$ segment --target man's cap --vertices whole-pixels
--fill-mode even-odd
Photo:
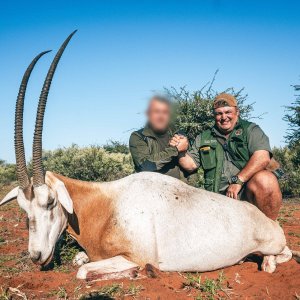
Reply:
[[[227,107],[225,106],[233,107],[237,107],[237,101],[235,97],[233,95],[225,93],[221,93],[215,97],[213,105],[214,109],[221,107]]]

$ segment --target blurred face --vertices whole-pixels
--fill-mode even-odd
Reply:
[[[239,110],[235,107],[231,107],[228,106],[224,107],[220,107],[214,110],[215,120],[216,125],[220,131],[226,134],[231,132],[234,128],[237,123],[239,116]]]
[[[170,106],[166,103],[159,101],[155,99],[152,99],[149,105],[148,111],[147,112],[148,122],[152,129],[156,132],[166,132],[169,126],[171,115]]]

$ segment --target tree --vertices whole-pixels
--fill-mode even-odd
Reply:
[[[286,140],[291,147],[295,146],[295,144],[298,144],[300,140],[300,94],[295,96],[297,97],[296,98],[295,102],[288,106],[286,108],[288,112],[284,117],[284,121],[288,122],[288,126],[289,126],[287,135],[285,136]],[[300,90],[300,85],[295,85],[293,86],[296,92]]]
[[[216,72],[212,80],[199,90],[193,91],[188,91],[186,87],[182,87],[178,90],[174,88],[164,90],[174,105],[173,127],[177,130],[181,130],[185,132],[190,140],[193,141],[198,134],[212,126],[214,122],[213,111],[213,101],[218,92],[213,89],[213,86],[217,72]],[[246,104],[248,95],[244,93],[244,89],[236,91],[234,88],[227,88],[224,92],[230,93],[235,96],[238,102],[241,115],[244,119],[249,119],[253,110],[253,104]]]

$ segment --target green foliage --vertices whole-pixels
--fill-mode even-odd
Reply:
[[[44,169],[52,171],[71,178],[89,181],[109,181],[121,178],[133,173],[132,161],[129,154],[109,152],[99,146],[93,146],[80,148],[76,145],[72,145],[71,147],[61,148],[51,151],[43,151],[43,161]]]
[[[286,140],[292,148],[293,147],[300,141],[300,97],[299,93],[296,97],[296,101],[289,106],[286,107],[288,113],[284,116],[284,120],[288,123],[289,129],[288,127],[288,132],[286,136]],[[295,85],[294,87],[295,91],[300,91],[300,85]]]
[[[58,287],[58,290],[53,290],[48,293],[49,298],[50,297],[52,297],[56,296],[56,299],[68,299],[68,295],[66,289],[63,287]]]
[[[80,250],[80,249],[77,242],[67,233],[66,233],[64,237],[64,240],[61,246],[60,251],[60,258],[62,263],[68,263],[72,262],[72,261],[76,255]]]
[[[300,197],[300,143],[296,143],[293,147],[274,148],[273,153],[276,160],[280,163],[284,170],[286,174],[286,179],[280,181],[281,189],[284,197]]]
[[[103,146],[103,149],[110,153],[116,153],[129,154],[129,148],[127,144],[119,142],[120,141],[115,141],[111,140],[109,143]]]
[[[9,290],[10,289],[1,287],[0,296],[0,300],[10,300],[12,297],[10,293],[9,294]]]
[[[92,299],[107,299],[105,300],[114,299],[122,299],[127,296],[131,296],[135,298],[144,288],[140,285],[137,286],[133,283],[132,282],[128,288],[124,288],[123,283],[119,284],[117,283],[113,283],[113,284],[101,287],[100,289],[96,290],[84,295],[82,295],[78,298],[81,300]]]
[[[201,275],[196,274],[196,275],[191,274],[187,274],[185,278],[185,283],[184,281],[183,286],[184,288],[189,290],[193,289],[197,290],[201,292],[196,298],[197,299],[212,299],[220,298],[220,292],[224,293],[227,288],[226,288],[224,284],[225,278],[223,272],[220,272],[217,279],[211,279],[206,277],[203,281]]]
[[[0,160],[0,186],[16,181],[16,169],[15,164],[8,164],[4,162],[6,161]]]
[[[213,80],[203,87],[202,89],[190,92],[185,87],[181,87],[179,91],[174,88],[164,90],[174,105],[173,127],[177,130],[181,130],[185,132],[190,140],[193,141],[198,134],[212,126],[214,124],[213,109],[213,101],[218,92],[213,89],[213,85],[215,80],[216,72]],[[243,93],[243,89],[236,91],[232,88],[229,88],[222,92],[230,93],[235,96],[238,102],[241,115],[244,119],[249,119],[253,110],[253,104],[246,104],[248,95]]]

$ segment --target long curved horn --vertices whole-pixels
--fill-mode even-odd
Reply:
[[[60,48],[52,62],[48,72],[40,95],[36,119],[34,135],[33,144],[33,185],[36,187],[41,185],[45,183],[45,181],[42,164],[42,138],[43,124],[45,109],[50,88],[51,84],[56,68],[63,53],[70,40],[77,30],[73,31],[64,42]]]
[[[23,76],[19,90],[16,102],[15,117],[15,135],[14,139],[15,143],[15,150],[16,162],[17,176],[20,188],[24,189],[28,186],[30,182],[26,166],[26,162],[24,146],[23,139],[23,122],[24,100],[28,82],[33,69],[39,59],[45,54],[52,50],[42,52],[34,58],[28,67]]]

